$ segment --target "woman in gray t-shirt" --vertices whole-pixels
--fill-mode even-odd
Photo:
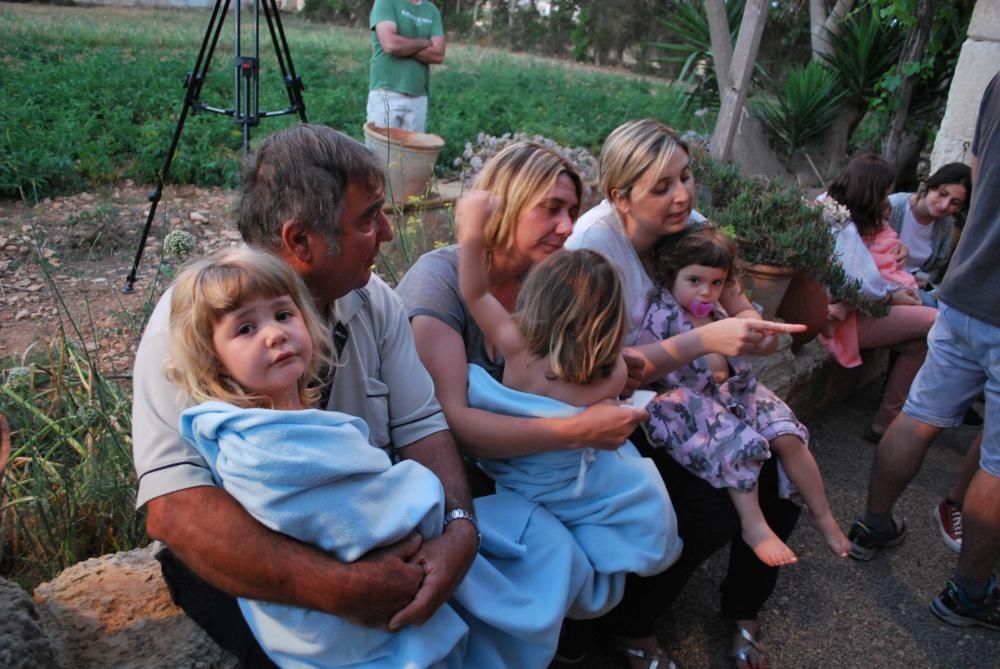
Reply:
[[[563,418],[527,418],[501,415],[469,407],[467,399],[467,363],[479,364],[498,380],[502,379],[503,358],[491,350],[459,295],[456,245],[425,253],[406,274],[397,288],[411,320],[417,349],[432,378],[451,430],[464,454],[475,457],[504,458],[582,446],[615,449],[625,442],[646,412],[608,401],[590,407],[575,416]],[[501,201],[486,227],[484,240],[489,256],[490,291],[508,310],[513,311],[524,274],[535,264],[563,246],[577,216],[583,185],[573,165],[546,147],[526,142],[510,146],[486,163],[473,188],[492,192]]]

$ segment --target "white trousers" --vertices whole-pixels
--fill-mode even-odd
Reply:
[[[412,96],[388,90],[377,89],[369,92],[367,104],[367,121],[381,127],[393,127],[416,132],[425,132],[428,102],[428,96]]]

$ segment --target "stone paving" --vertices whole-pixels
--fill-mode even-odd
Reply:
[[[770,669],[973,668],[1000,667],[1000,632],[973,628],[955,628],[939,622],[926,608],[953,571],[957,556],[944,546],[930,516],[931,507],[946,494],[976,429],[965,427],[943,433],[931,450],[919,475],[901,499],[896,510],[905,518],[909,531],[905,543],[867,563],[835,559],[804,519],[789,542],[800,557],[800,564],[784,570],[775,592],[761,614],[765,643],[770,651]],[[836,515],[845,527],[863,510],[874,447],[860,438],[877,406],[877,388],[870,387],[850,400],[828,408],[808,422],[814,436],[814,450],[826,481],[827,492]],[[672,611],[658,626],[658,638],[685,669],[733,666],[727,656],[729,629],[718,612],[716,589],[726,565],[722,553],[708,562],[692,579]],[[598,648],[588,647],[585,662],[573,666],[583,669],[601,669],[624,666],[620,659]]]

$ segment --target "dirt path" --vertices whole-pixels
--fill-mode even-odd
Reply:
[[[37,352],[63,333],[73,342],[83,338],[89,350],[98,351],[104,370],[129,371],[139,332],[159,270],[173,271],[177,260],[169,259],[160,267],[162,240],[168,228],[188,230],[197,240],[197,253],[237,242],[239,234],[225,226],[235,196],[232,191],[181,186],[165,190],[144,254],[133,294],[122,293],[148,210],[147,190],[128,182],[104,190],[46,199],[31,208],[20,203],[0,202],[0,358],[16,363],[27,352]]]

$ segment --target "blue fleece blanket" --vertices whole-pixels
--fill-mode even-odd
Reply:
[[[530,501],[542,504],[569,529],[595,569],[600,589],[611,594],[614,603],[621,599],[626,573],[650,575],[664,570],[680,556],[683,541],[678,537],[675,513],[661,477],[652,461],[641,456],[631,443],[627,442],[615,452],[587,448],[539,453],[507,459],[482,459],[479,466],[496,481],[498,490],[516,492]],[[469,364],[469,406],[507,415],[542,417],[572,416],[583,410],[551,398],[519,391],[503,386],[479,366]],[[592,602],[578,601],[571,612],[572,617],[587,617],[596,613]]]
[[[481,550],[454,596],[423,625],[407,627],[395,633],[362,627],[326,613],[262,601],[241,599],[240,608],[266,653],[281,667],[475,668],[546,667],[553,656],[562,619],[572,603],[581,598],[602,602],[592,567],[561,524],[545,510],[517,495],[503,493],[475,500],[483,538]],[[373,549],[396,542],[415,529],[426,538],[441,534],[444,514],[444,494],[436,475],[410,460],[392,465],[384,452],[369,445],[366,426],[360,419],[337,412],[245,410],[220,402],[208,402],[186,410],[181,417],[181,432],[206,458],[216,480],[265,526],[319,547],[348,563]]]

